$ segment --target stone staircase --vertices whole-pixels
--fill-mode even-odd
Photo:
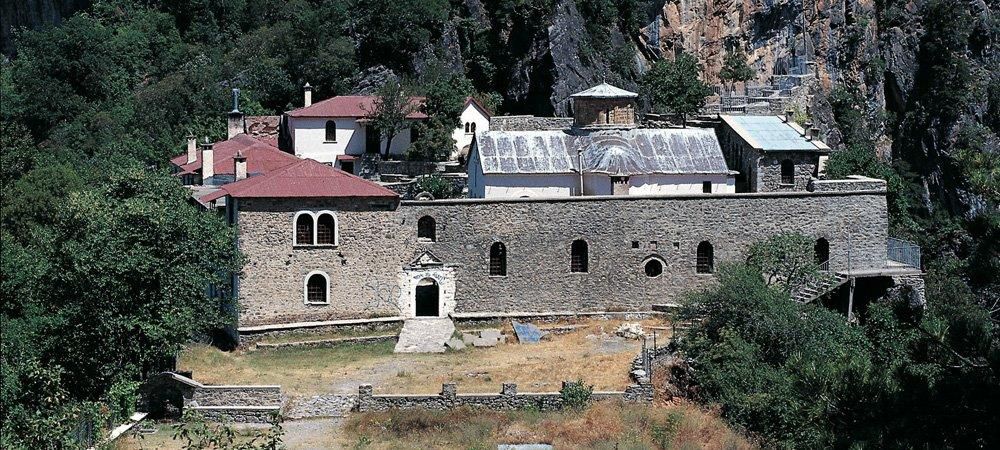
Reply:
[[[394,350],[397,353],[440,353],[445,351],[445,344],[452,336],[455,330],[454,324],[450,318],[428,317],[424,318],[413,318],[405,320]]]
[[[811,281],[796,291],[791,294],[793,300],[800,303],[809,303],[814,301],[824,295],[845,284],[848,280],[847,276],[837,273],[830,273],[830,276]]]
[[[184,409],[199,413],[205,420],[213,422],[256,423],[269,423],[274,416],[279,414],[283,401],[280,386],[274,385],[204,385],[190,378],[171,372],[161,374],[178,383],[181,388]]]

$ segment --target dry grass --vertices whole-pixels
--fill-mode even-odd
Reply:
[[[755,446],[737,433],[731,430],[715,415],[688,404],[662,405],[633,405],[616,402],[601,402],[581,411],[542,413],[535,411],[501,412],[471,409],[457,409],[449,411],[396,411],[360,414],[351,417],[345,426],[345,438],[358,447],[377,449],[416,448],[496,448],[497,444],[549,443],[556,448],[592,448],[596,449],[649,448],[750,449]]]
[[[475,348],[441,354],[392,354],[393,343],[345,345],[333,348],[262,350],[248,353],[242,352],[226,353],[208,346],[191,346],[183,352],[178,362],[180,370],[191,370],[195,379],[206,384],[280,384],[286,394],[295,396],[337,392],[356,392],[358,384],[372,383],[378,393],[438,393],[442,383],[457,382],[460,392],[498,392],[501,382],[518,382],[520,391],[558,391],[562,380],[582,379],[599,390],[623,389],[628,383],[628,367],[642,345],[637,341],[606,340],[621,321],[588,320],[580,323],[585,327],[530,345],[507,344],[491,348]],[[660,320],[646,320],[644,325],[663,325]]]

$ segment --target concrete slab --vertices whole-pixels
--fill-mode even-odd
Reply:
[[[441,353],[445,351],[445,344],[452,336],[455,330],[454,324],[450,318],[438,318],[421,318],[407,319],[404,324],[394,350],[397,353]]]
[[[456,351],[465,349],[466,345],[464,341],[460,339],[452,338],[446,344],[447,347],[451,349]]]

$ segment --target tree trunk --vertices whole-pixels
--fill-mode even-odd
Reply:
[[[395,132],[391,132],[393,133],[387,133],[386,136],[386,143],[384,153],[384,157],[385,159],[389,159],[389,154],[391,146],[392,141],[397,133]]]

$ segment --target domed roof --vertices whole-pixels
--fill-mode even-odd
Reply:
[[[614,86],[607,83],[601,83],[601,84],[571,95],[572,98],[634,98],[638,96],[638,94]]]

